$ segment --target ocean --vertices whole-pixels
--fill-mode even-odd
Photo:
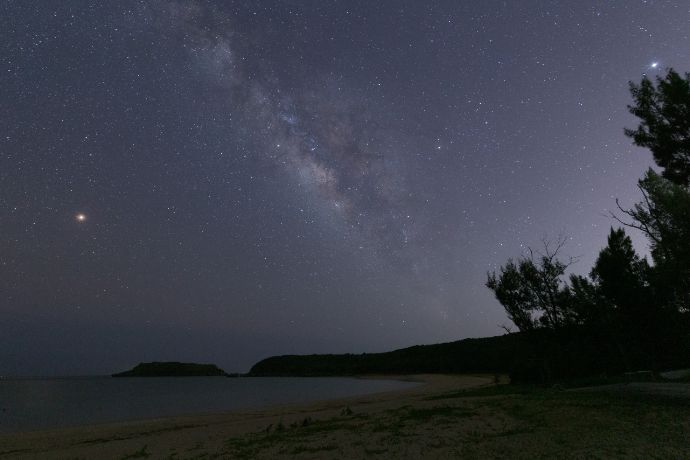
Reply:
[[[0,380],[0,433],[10,433],[121,421],[137,420],[171,416],[211,413],[262,408],[277,405],[309,402],[404,389],[418,384],[410,382],[332,377],[295,378],[291,377],[248,377],[236,378],[214,377],[138,378],[85,377],[53,379],[14,379]]]

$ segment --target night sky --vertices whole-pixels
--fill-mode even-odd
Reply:
[[[290,353],[383,351],[405,346],[501,334],[507,316],[484,284],[487,271],[539,244],[541,237],[569,236],[564,255],[581,257],[573,271],[586,274],[607,236],[616,196],[627,206],[640,198],[635,182],[652,163],[650,153],[632,147],[622,128],[636,126],[628,111],[628,81],[662,73],[669,66],[687,72],[690,55],[690,4],[685,1],[326,1],[3,1],[0,7],[0,375],[53,375],[111,373],[151,359],[213,362],[229,371],[244,371],[264,356]],[[637,247],[645,251],[644,239],[635,235]]]

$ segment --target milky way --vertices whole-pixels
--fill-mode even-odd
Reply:
[[[254,160],[265,168],[279,169],[307,195],[315,207],[322,208],[322,219],[329,219],[345,227],[344,231],[358,233],[374,242],[376,251],[398,249],[410,243],[423,233],[411,215],[415,195],[406,188],[410,160],[396,144],[406,137],[404,132],[385,132],[367,106],[367,100],[347,94],[330,75],[318,76],[318,85],[282,90],[280,82],[264,76],[271,75],[251,52],[243,49],[244,35],[235,33],[233,21],[217,9],[187,3],[157,4],[149,14],[167,16],[173,21],[172,29],[192,42],[188,45],[190,63],[218,86],[218,97],[227,99],[233,106],[243,130],[250,132]],[[298,78],[306,78],[310,69],[299,69],[295,73]],[[172,23],[163,20],[164,27],[169,28]],[[210,25],[205,21],[208,17],[214,18]]]
[[[207,361],[240,372],[268,354],[379,351],[405,346],[500,334],[507,317],[484,285],[485,273],[540,242],[543,236],[567,235],[566,255],[580,257],[573,271],[586,274],[614,221],[608,216],[618,197],[625,206],[639,199],[635,182],[652,163],[650,154],[631,146],[622,129],[635,123],[628,113],[628,83],[671,67],[687,72],[690,8],[680,1],[563,2],[271,1],[125,1],[117,2],[64,1],[46,8],[43,2],[7,1],[0,6],[1,65],[0,72],[0,285],[3,319],[0,323],[0,374],[61,374],[108,373],[147,360]],[[633,234],[638,249],[647,251],[643,238]]]

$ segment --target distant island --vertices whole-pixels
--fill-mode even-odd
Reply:
[[[227,376],[226,372],[212,364],[183,363],[179,362],[150,362],[148,363],[140,363],[132,369],[121,373],[112,374],[112,377],[178,377],[201,376]]]

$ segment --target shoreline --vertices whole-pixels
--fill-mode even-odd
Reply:
[[[378,381],[399,382],[408,384],[413,383],[417,385],[391,389],[378,389],[347,395],[323,396],[317,399],[298,400],[281,402],[274,402],[268,401],[234,407],[193,410],[185,412],[156,414],[138,416],[134,415],[130,418],[90,421],[79,423],[32,428],[14,431],[0,431],[0,441],[6,437],[77,430],[96,427],[134,424],[173,419],[181,419],[265,411],[278,410],[282,408],[299,407],[331,401],[336,401],[367,396],[376,396],[381,394],[403,392],[424,385],[424,381],[412,375],[393,375],[373,374],[371,375],[324,376],[278,376],[253,376],[244,378],[259,379],[331,379],[371,380]],[[71,380],[72,376],[59,378],[38,378],[30,380]],[[148,380],[150,377],[125,377],[125,379],[140,380]],[[111,381],[114,379],[110,376],[97,376]],[[77,379],[86,379],[91,380],[95,377],[77,377]],[[225,377],[210,377],[200,376],[206,378],[220,379]],[[177,377],[159,377],[163,378],[171,378],[177,380]],[[4,449],[0,448],[0,457]],[[187,379],[187,377],[180,377],[180,379]]]
[[[419,375],[378,375],[354,376],[354,378],[396,380],[420,383],[414,387],[389,391],[297,404],[285,404],[256,409],[206,414],[178,416],[54,429],[50,430],[0,434],[0,458],[122,458],[145,447],[146,453],[156,458],[168,456],[173,452],[187,451],[202,443],[206,451],[217,452],[228,440],[264,431],[269,432],[272,427],[280,427],[320,420],[329,420],[346,412],[363,414],[395,409],[436,394],[491,384],[492,378],[485,376],[423,374]]]

